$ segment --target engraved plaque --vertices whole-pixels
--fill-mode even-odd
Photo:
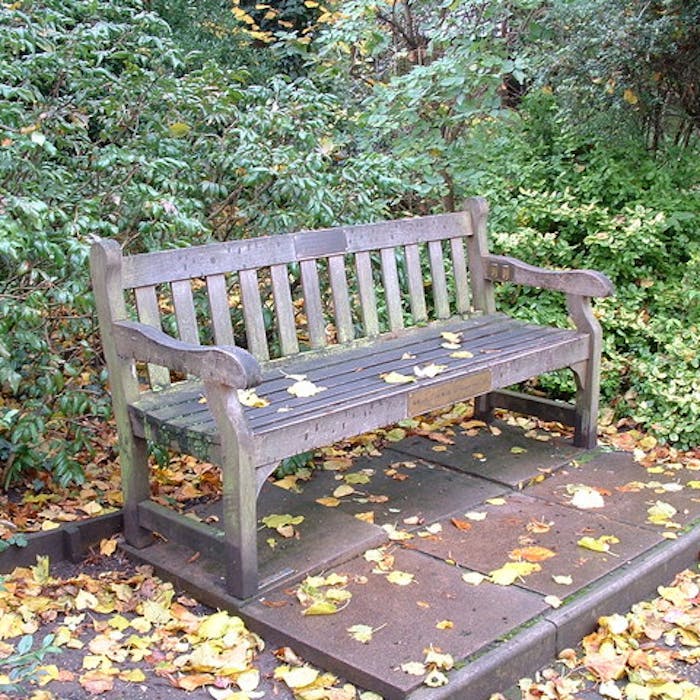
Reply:
[[[409,415],[418,415],[456,402],[461,401],[489,392],[492,388],[491,372],[486,370],[476,374],[470,375],[451,382],[447,382],[413,391],[408,395],[408,409]]]
[[[298,260],[330,256],[345,253],[347,248],[347,243],[344,229],[337,229],[329,229],[317,231],[307,231],[295,235],[294,240],[294,246],[296,255]]]

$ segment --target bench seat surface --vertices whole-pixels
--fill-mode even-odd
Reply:
[[[304,353],[265,364],[263,382],[256,389],[257,395],[270,402],[266,407],[244,409],[256,443],[256,464],[263,465],[425,412],[527,379],[536,374],[568,366],[588,356],[588,337],[576,331],[528,324],[500,314],[491,314],[468,319],[456,319],[386,335],[364,343]],[[136,435],[167,442],[202,459],[218,461],[220,440],[215,422],[206,404],[203,385],[196,381],[183,381],[159,392],[145,391],[130,408],[131,421]],[[445,365],[446,369],[432,378],[419,378],[408,384],[389,384],[380,377],[392,371],[414,377],[414,368],[432,365]],[[299,398],[286,391],[294,382],[288,374],[304,374],[314,385],[326,388],[310,398]],[[456,358],[450,356],[455,350],[442,347],[444,330],[461,334],[460,350],[468,351],[472,357]]]

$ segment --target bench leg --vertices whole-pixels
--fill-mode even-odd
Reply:
[[[222,457],[221,461],[223,489],[223,524],[225,536],[226,562],[226,580],[228,592],[237,598],[248,598],[256,593],[258,586],[257,528],[257,487],[256,472],[250,435],[243,429],[245,422],[235,390],[216,384],[206,383],[207,401],[217,422],[221,437]]]
[[[127,543],[136,548],[143,548],[151,544],[153,540],[152,532],[140,526],[138,508],[140,503],[150,498],[150,470],[148,462],[148,452],[146,440],[135,436],[128,427],[120,427],[119,434],[119,446],[123,499],[123,518],[124,536]]]
[[[592,450],[597,444],[597,422],[599,403],[599,372],[595,370],[597,363],[590,360],[571,367],[576,381],[576,409],[574,423],[574,446]]]
[[[488,393],[475,397],[474,402],[474,418],[489,423],[493,418],[493,410],[495,406],[492,393]]]

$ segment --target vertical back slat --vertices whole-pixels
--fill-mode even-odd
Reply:
[[[420,251],[416,244],[405,245],[405,252],[411,313],[414,322],[419,323],[427,321],[427,311],[423,278],[420,259]]]
[[[274,265],[270,267],[272,283],[273,295],[275,306],[275,314],[281,349],[283,355],[299,353],[299,348],[297,336],[294,309],[289,281],[289,273],[286,265]]]
[[[448,318],[450,314],[449,303],[442,245],[441,241],[431,241],[428,245],[430,266],[432,279],[433,295],[437,318]]]
[[[247,341],[247,348],[256,358],[264,360],[269,359],[269,351],[265,329],[257,271],[253,269],[239,271],[239,276]]]
[[[386,299],[390,331],[396,331],[404,327],[401,300],[401,294],[399,282],[395,252],[393,248],[385,248],[381,250],[381,258],[382,276]]]
[[[197,325],[196,314],[190,280],[172,281],[171,287],[178,331],[181,340],[191,343],[200,344],[200,339]]]
[[[339,342],[343,343],[352,340],[354,336],[347,278],[345,267],[344,255],[336,255],[328,258],[329,271],[335,317],[336,328]]]
[[[226,277],[222,274],[208,275],[206,279],[208,299],[215,342],[219,345],[234,345],[235,343],[228,300],[228,293],[226,283]]]
[[[158,328],[160,331],[162,328],[155,286],[138,287],[134,291],[139,321],[143,323]],[[148,364],[147,368],[149,380],[152,388],[169,386],[170,382],[170,374],[168,369],[159,365]]]
[[[360,303],[365,336],[371,337],[379,334],[379,327],[376,296],[370,254],[367,252],[358,252],[355,257]]]
[[[304,298],[304,308],[306,313],[310,344],[315,349],[326,345],[325,323],[321,298],[318,270],[315,260],[305,260],[300,263]]]
[[[470,311],[470,300],[469,281],[467,271],[467,263],[465,253],[463,238],[452,238],[450,241],[451,254],[454,276],[457,312],[465,314]]]

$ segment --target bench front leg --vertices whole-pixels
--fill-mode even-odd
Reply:
[[[594,448],[597,444],[597,422],[599,405],[600,373],[602,345],[602,330],[593,313],[590,296],[567,295],[567,309],[578,330],[587,334],[589,338],[589,355],[587,360],[571,366],[577,385],[574,446],[589,449]]]
[[[257,521],[257,490],[256,467],[252,438],[235,389],[216,383],[205,382],[207,402],[216,421],[221,438],[223,497],[223,523],[226,553],[226,577],[228,592],[238,598],[245,599],[255,594],[258,588]]]

